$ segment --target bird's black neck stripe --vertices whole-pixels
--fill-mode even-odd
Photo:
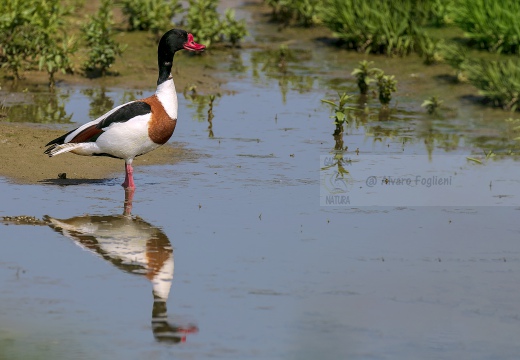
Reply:
[[[165,65],[159,66],[159,76],[157,82],[157,84],[158,86],[164,82],[167,81],[170,76],[172,66],[170,62],[169,64],[171,65]]]
[[[174,54],[170,53],[166,53],[162,52],[159,48],[158,55],[158,60],[159,74],[158,78],[157,85],[159,85],[166,81],[167,81],[170,76],[172,67]]]

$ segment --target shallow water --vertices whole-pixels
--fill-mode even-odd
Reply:
[[[136,188],[131,218],[123,217],[125,194],[119,185],[123,176],[100,183],[71,186],[15,184],[0,180],[0,216],[31,215],[37,222],[4,219],[0,232],[0,359],[194,358],[253,359],[514,359],[519,352],[520,306],[517,300],[520,269],[518,166],[513,156],[486,159],[484,151],[503,152],[516,146],[504,121],[510,114],[477,106],[454,92],[445,99],[457,109],[449,119],[430,118],[420,108],[420,103],[435,90],[449,94],[452,85],[403,77],[397,108],[381,122],[376,99],[369,99],[369,113],[351,122],[342,143],[332,136],[334,125],[320,99],[334,97],[338,75],[346,78],[361,56],[330,50],[323,44],[309,54],[304,43],[299,61],[288,62],[286,74],[269,68],[254,49],[239,52],[240,66],[230,67],[227,88],[237,92],[215,99],[210,130],[206,121],[208,105],[179,96],[180,116],[174,139],[204,156],[174,165],[135,167]],[[81,88],[61,88],[59,92],[68,94],[63,104],[71,127],[98,113],[92,94]],[[111,88],[97,97],[110,99],[96,102],[109,107],[135,95]],[[330,195],[348,196],[348,203],[324,204]],[[388,69],[398,69],[400,59],[386,60]],[[70,227],[53,225],[51,219],[69,220]],[[438,185],[433,179],[452,177],[450,184]],[[409,59],[407,73],[421,68]],[[411,183],[418,178],[431,180],[433,184]],[[341,86],[356,90],[352,79]],[[367,183],[370,176],[376,176],[375,187]],[[431,79],[430,74],[420,72],[420,77]]]

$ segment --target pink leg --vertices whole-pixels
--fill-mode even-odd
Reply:
[[[133,169],[131,165],[131,164],[126,163],[125,166],[126,173],[125,174],[125,180],[123,184],[121,185],[125,188],[135,189],[135,186],[133,176]]]

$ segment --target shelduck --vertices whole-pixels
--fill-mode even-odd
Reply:
[[[125,163],[125,179],[122,186],[128,189],[135,189],[132,164],[134,158],[154,150],[168,141],[173,133],[177,122],[178,104],[175,86],[171,71],[174,56],[177,51],[184,49],[201,53],[206,47],[195,42],[192,34],[180,29],[173,29],[163,34],[158,47],[158,72],[157,89],[154,95],[144,99],[128,102],[113,109],[100,117],[77,128],[49,142],[45,153],[52,157],[67,152],[88,156],[106,156],[123,159]]]

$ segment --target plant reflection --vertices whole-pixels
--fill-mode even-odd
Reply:
[[[257,51],[253,52],[251,56],[252,71],[253,79],[258,82],[261,78],[260,74],[263,73],[267,79],[273,79],[278,80],[278,84],[282,95],[282,100],[285,104],[289,89],[296,90],[301,93],[310,91],[313,87],[314,81],[313,77],[305,74],[312,73],[309,69],[297,64],[300,62],[311,58],[311,52],[306,50],[296,49],[290,49],[287,45],[283,44],[276,49]]]
[[[214,108],[215,100],[222,95],[219,93],[206,95],[202,95],[197,93],[196,86],[190,86],[185,89],[183,93],[185,98],[190,101],[187,105],[190,108],[195,108],[196,112],[193,116],[199,121],[204,121],[206,118],[208,122],[208,138],[214,138],[213,125],[212,121],[214,117],[213,108]],[[207,115],[206,117],[205,114],[206,105],[208,106]]]
[[[90,102],[90,106],[89,115],[92,119],[95,119],[109,111],[114,108],[114,101],[110,97],[106,95],[106,90],[103,88],[91,88],[87,89],[82,89],[81,93],[89,98]]]
[[[194,325],[183,326],[169,322],[167,316],[167,304],[174,272],[174,263],[173,248],[166,234],[160,229],[143,220],[138,216],[131,216],[133,191],[125,191],[124,214],[103,216],[93,215],[78,216],[67,219],[57,219],[46,215],[43,219],[46,224],[56,231],[71,239],[81,247],[101,257],[124,272],[144,276],[151,281],[153,289],[152,330],[156,341],[174,343],[185,342],[186,334],[197,332],[198,328]]]
[[[6,116],[6,120],[12,122],[54,123],[71,123],[72,114],[67,114],[65,106],[69,99],[70,95],[68,91],[62,91],[34,93],[30,93],[30,100],[25,97],[23,103],[8,105],[10,104],[4,104],[7,109]]]

